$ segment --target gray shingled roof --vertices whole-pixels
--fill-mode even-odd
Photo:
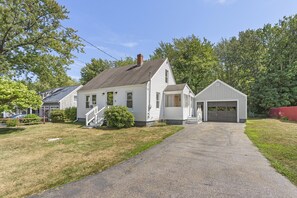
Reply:
[[[128,85],[141,84],[148,82],[150,79],[157,71],[163,63],[164,63],[165,59],[158,59],[160,60],[155,60],[144,62],[142,66],[133,65],[115,68],[105,70],[90,81],[79,90],[90,90],[94,89],[112,87]]]
[[[58,103],[58,102],[69,94],[80,86],[81,85],[78,85],[76,86],[62,87],[54,89],[47,91],[45,92],[53,92],[50,95],[43,99],[43,103]]]
[[[165,88],[164,92],[173,91],[179,91],[183,90],[186,85],[187,84],[177,84],[175,85],[169,85]]]

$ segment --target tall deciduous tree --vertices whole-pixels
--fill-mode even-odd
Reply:
[[[101,59],[91,59],[91,63],[87,63],[81,70],[81,78],[80,80],[82,84],[85,84],[97,75],[106,69],[117,67],[119,67],[131,65],[136,63],[136,60],[131,57],[127,57],[125,58],[120,60],[112,61]]]
[[[254,88],[253,98],[258,111],[266,111],[273,107],[297,105],[297,15],[290,17],[286,17],[277,24],[273,26],[267,25],[262,29],[265,43],[267,44],[267,53],[266,62],[267,68],[264,74],[258,78]]]
[[[20,82],[17,82],[6,79],[0,77],[0,112],[6,111],[10,111],[17,107],[21,109],[29,108],[30,107],[34,109],[36,109],[40,107],[42,103],[41,97],[34,91],[28,90],[28,89],[25,85]]]
[[[81,78],[80,80],[82,84],[85,84],[97,75],[106,69],[110,68],[111,66],[111,65],[110,61],[105,60],[101,59],[93,59],[95,58],[91,59],[91,63],[87,63],[81,70]]]
[[[201,40],[193,35],[188,37],[179,39],[173,39],[173,43],[167,43],[161,42],[159,47],[155,50],[153,55],[151,57],[152,59],[163,58],[169,58],[170,62],[173,67],[173,71],[175,75],[176,79],[178,83],[188,83],[192,90],[195,92],[201,91],[204,88],[218,77],[217,65],[217,58],[214,51],[212,43],[205,39]]]
[[[65,7],[60,5],[54,0],[2,0],[0,3],[0,75],[4,75],[17,78],[24,78],[28,81],[37,80],[44,84],[48,84],[53,87],[69,80],[69,77],[65,74],[69,64],[72,63],[73,51],[81,51],[82,43],[72,28],[61,28],[61,21],[68,19],[68,12]]]

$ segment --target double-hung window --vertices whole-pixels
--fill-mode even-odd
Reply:
[[[156,108],[160,108],[160,93],[158,92],[156,92]]]
[[[86,97],[86,108],[90,108],[90,96],[88,94]]]
[[[127,92],[127,107],[129,108],[133,108],[133,93],[131,92]]]
[[[166,95],[165,98],[165,107],[181,107],[181,94],[168,94],[170,95]]]
[[[96,101],[96,95],[92,95],[92,105],[95,106],[97,102]]]
[[[165,70],[165,83],[169,83],[168,82],[169,71],[167,70]]]

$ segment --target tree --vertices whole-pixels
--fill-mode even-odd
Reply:
[[[113,66],[114,67],[118,67],[131,65],[136,64],[136,59],[134,59],[131,57],[125,57],[124,59],[118,60],[111,62]]]
[[[61,21],[68,19],[68,12],[65,7],[60,5],[54,0],[5,0],[0,2],[0,75],[18,79],[23,77],[27,81],[31,81],[36,80],[43,84],[53,87],[60,85],[69,80],[66,72],[68,65],[72,63],[73,51],[82,51],[82,46],[81,41],[72,28],[62,28]]]
[[[91,59],[91,63],[87,63],[81,70],[81,78],[80,80],[82,84],[85,84],[96,76],[100,73],[104,71],[106,69],[117,67],[120,67],[135,64],[136,62],[136,60],[131,57],[127,57],[124,59],[119,60],[115,61],[112,61],[100,59],[94,59],[96,58]]]
[[[167,43],[161,42],[159,47],[155,50],[153,56],[152,54],[151,59],[164,58],[169,58],[171,64],[172,64],[177,83],[188,83],[191,88],[194,92],[199,92],[213,81],[218,77],[217,65],[218,65],[216,56],[213,48],[213,44],[206,39],[201,40],[193,35],[188,37],[179,39],[173,39],[173,43]]]
[[[292,106],[297,105],[297,34],[296,36],[297,28],[297,15],[290,17],[285,17],[277,24],[273,26],[269,24],[264,26],[262,30],[264,40],[267,46],[267,54],[266,61],[267,69],[257,80],[253,89],[254,92],[252,97],[255,102],[254,104],[259,112],[267,112],[271,107],[288,106]]]
[[[21,109],[29,108],[30,107],[34,109],[36,109],[40,107],[42,103],[41,97],[34,91],[28,89],[25,85],[20,82],[17,82],[6,79],[0,77],[0,112],[6,111],[10,111],[17,107]]]
[[[81,70],[81,78],[80,80],[82,84],[85,84],[92,79],[97,75],[106,69],[110,68],[111,67],[111,63],[109,61],[101,59],[93,59],[95,58],[91,59],[91,63],[87,63]]]

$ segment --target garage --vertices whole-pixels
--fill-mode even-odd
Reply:
[[[216,80],[196,95],[195,99],[196,101],[196,108],[200,115],[202,112],[202,121],[221,122],[245,122],[247,118],[247,96],[243,93],[220,80]]]
[[[219,122],[237,122],[237,102],[235,101],[225,101],[223,102],[208,102],[207,107],[208,105],[208,121]]]

